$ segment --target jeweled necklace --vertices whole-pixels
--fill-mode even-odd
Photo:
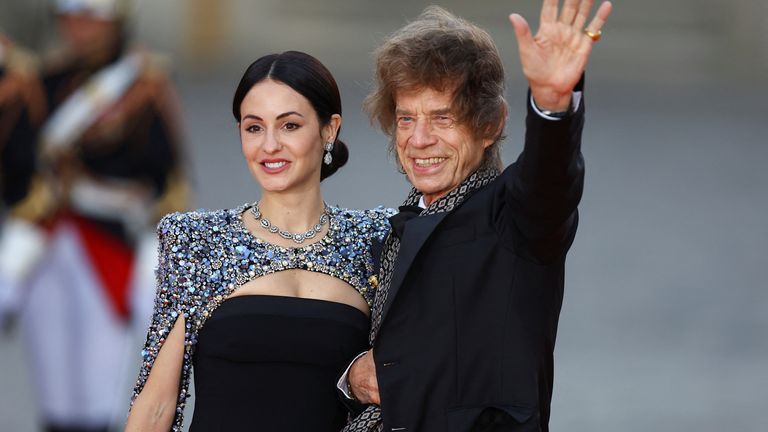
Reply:
[[[323,212],[320,216],[319,222],[304,233],[292,233],[286,230],[283,230],[270,222],[267,218],[263,216],[258,206],[258,201],[252,205],[250,211],[255,220],[259,222],[261,227],[274,234],[274,233],[278,234],[285,239],[290,239],[298,244],[302,244],[305,240],[313,238],[320,232],[329,219],[327,205],[324,204],[324,208]]]

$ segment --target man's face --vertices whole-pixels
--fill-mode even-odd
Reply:
[[[480,166],[485,149],[492,144],[492,140],[476,139],[464,125],[459,123],[452,106],[452,93],[448,91],[441,91],[425,88],[412,91],[399,91],[396,96],[396,146],[398,158],[410,181],[423,195],[427,205],[451,191]]]
[[[117,20],[102,18],[92,14],[84,13],[71,14],[66,13],[57,15],[57,20],[60,31],[65,41],[78,57],[83,60],[107,56],[114,50],[120,37],[120,25]]]

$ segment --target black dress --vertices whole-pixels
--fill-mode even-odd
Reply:
[[[369,318],[359,310],[349,305],[327,301],[277,296],[250,295],[234,297],[223,302],[212,314],[200,331],[193,360],[196,401],[190,431],[338,432],[346,423],[346,410],[341,403],[336,390],[336,381],[353,357],[367,348]]]

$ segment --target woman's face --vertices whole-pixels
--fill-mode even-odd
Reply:
[[[316,112],[306,98],[285,84],[267,78],[252,87],[243,100],[240,107],[241,120],[238,125],[241,139],[242,150],[250,171],[265,192],[299,192],[318,187],[320,180],[321,161],[323,156],[323,143],[333,139],[341,118],[336,114],[329,124],[321,128]]]

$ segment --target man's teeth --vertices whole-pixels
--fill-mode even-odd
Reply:
[[[439,164],[447,158],[441,157],[432,157],[434,158],[420,159],[415,159],[416,164],[420,166],[423,166]]]
[[[267,168],[272,169],[276,169],[282,167],[288,163],[284,161],[280,161],[282,162],[265,162],[264,164]]]

